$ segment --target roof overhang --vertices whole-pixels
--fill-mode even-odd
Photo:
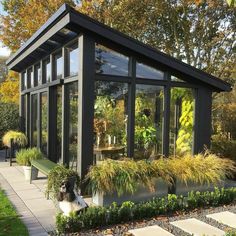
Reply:
[[[211,87],[213,91],[231,91],[231,85],[215,77],[187,64],[159,51],[136,40],[95,20],[85,15],[78,12],[66,4],[63,4],[58,10],[18,51],[7,60],[7,65],[9,69],[20,72],[25,69],[26,65],[37,59],[48,55],[52,51],[61,46],[76,36],[72,34],[66,35],[62,33],[63,29],[73,30],[77,32],[77,34],[81,32],[86,32],[100,37],[111,42],[129,50],[143,57],[145,57],[155,62],[168,69],[176,74],[180,74],[187,78],[195,79],[194,82],[206,84]]]

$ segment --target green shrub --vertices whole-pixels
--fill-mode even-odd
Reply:
[[[6,146],[10,147],[11,138],[14,141],[12,142],[22,147],[26,146],[27,144],[27,138],[24,133],[17,131],[9,130],[11,131],[6,132],[3,137],[2,140],[3,144]]]
[[[155,179],[160,178],[168,184],[173,184],[173,179],[177,179],[186,184],[192,182],[199,184],[216,184],[223,180],[225,180],[227,176],[231,176],[236,169],[234,162],[228,159],[224,159],[220,158],[214,154],[208,153],[200,154],[194,156],[187,154],[181,157],[160,158],[160,159],[151,161],[145,160],[136,161],[127,158],[123,160],[112,160],[108,159],[102,162],[98,165],[92,166],[91,167],[86,178],[93,193],[99,192],[108,193],[113,193],[115,192],[121,195],[126,192],[134,193],[140,184],[146,187],[151,191],[155,190]]]
[[[215,153],[221,157],[229,158],[230,159],[236,161],[236,140],[230,140],[224,136],[222,135],[216,135],[212,136],[211,146],[211,150],[214,154]]]
[[[22,149],[16,153],[16,161],[19,165],[24,166],[30,166],[31,164],[31,160],[33,160],[42,159],[44,156],[40,150],[41,149],[35,148],[29,148],[27,149]]]
[[[169,195],[163,198],[153,198],[152,200],[135,204],[135,203],[129,201],[123,203],[120,207],[115,203],[108,207],[90,207],[85,211],[80,212],[78,215],[72,213],[69,217],[58,214],[56,218],[56,224],[57,230],[59,234],[67,233],[78,232],[83,229],[88,229],[114,224],[116,224],[131,220],[137,220],[154,217],[156,216],[183,210],[190,210],[195,208],[204,207],[217,206],[236,202],[236,188],[222,189],[215,188],[215,191],[211,192],[190,192],[187,197],[173,195]]]
[[[1,140],[4,134],[5,133],[10,130],[19,130],[19,107],[17,104],[7,103],[0,103],[0,138]],[[0,149],[2,144],[0,141]]]
[[[56,198],[57,195],[61,184],[62,182],[63,181],[70,178],[74,178],[76,186],[79,187],[80,183],[80,179],[78,173],[75,171],[71,169],[67,169],[67,168],[61,165],[59,165],[55,167],[49,172],[47,184],[47,189],[46,191],[47,193],[52,192],[52,197],[55,198]]]

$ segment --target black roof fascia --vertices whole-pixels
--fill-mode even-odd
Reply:
[[[22,46],[11,56],[9,58],[6,62],[7,65],[10,66],[10,64],[28,48],[39,38],[47,31],[61,18],[72,9],[69,5],[65,4],[64,4],[45,22],[46,23],[42,25]]]
[[[81,29],[94,33],[132,51],[138,54],[142,55],[163,65],[173,69],[185,75],[196,79],[200,82],[210,85],[211,87],[215,88],[215,91],[231,91],[231,85],[228,83],[218,78],[196,68],[172,57],[153,48],[139,41],[132,38],[127,35],[109,27],[77,11],[68,5],[64,3],[59,9],[25,44],[11,57],[8,59],[7,64],[10,68],[12,62],[19,56],[28,48],[39,38],[48,30],[62,17],[67,13],[70,13],[70,21],[73,25],[77,25]]]

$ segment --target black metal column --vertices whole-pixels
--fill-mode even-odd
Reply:
[[[136,60],[132,57],[131,56],[129,63],[129,76],[133,77],[132,78],[130,85],[129,83],[128,92],[128,121],[127,140],[127,156],[130,157],[134,157],[134,147],[135,123],[135,93],[136,87],[135,83],[136,73]]]
[[[89,166],[93,164],[93,136],[94,138],[93,130],[94,108],[94,92],[95,70],[95,42],[90,36],[86,35],[79,35],[79,75],[78,92],[79,90],[78,97],[78,144],[78,159],[77,170],[82,179],[86,174],[89,168]]]

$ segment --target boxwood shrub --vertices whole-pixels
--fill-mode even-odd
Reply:
[[[236,200],[236,188],[230,188],[226,189],[222,188],[215,188],[214,192],[191,192],[186,196],[169,195],[163,198],[154,198],[149,201],[138,203],[134,203],[130,201],[125,202],[120,206],[114,203],[108,207],[90,207],[86,210],[81,212],[78,214],[72,214],[68,217],[62,215],[61,213],[57,215],[56,220],[56,224],[57,230],[59,234],[65,234],[69,233],[78,232],[83,229],[90,229],[94,228],[108,225],[117,224],[128,221],[154,217],[160,215],[176,212],[176,211],[191,210],[197,208],[215,206],[226,204],[234,203]]]

